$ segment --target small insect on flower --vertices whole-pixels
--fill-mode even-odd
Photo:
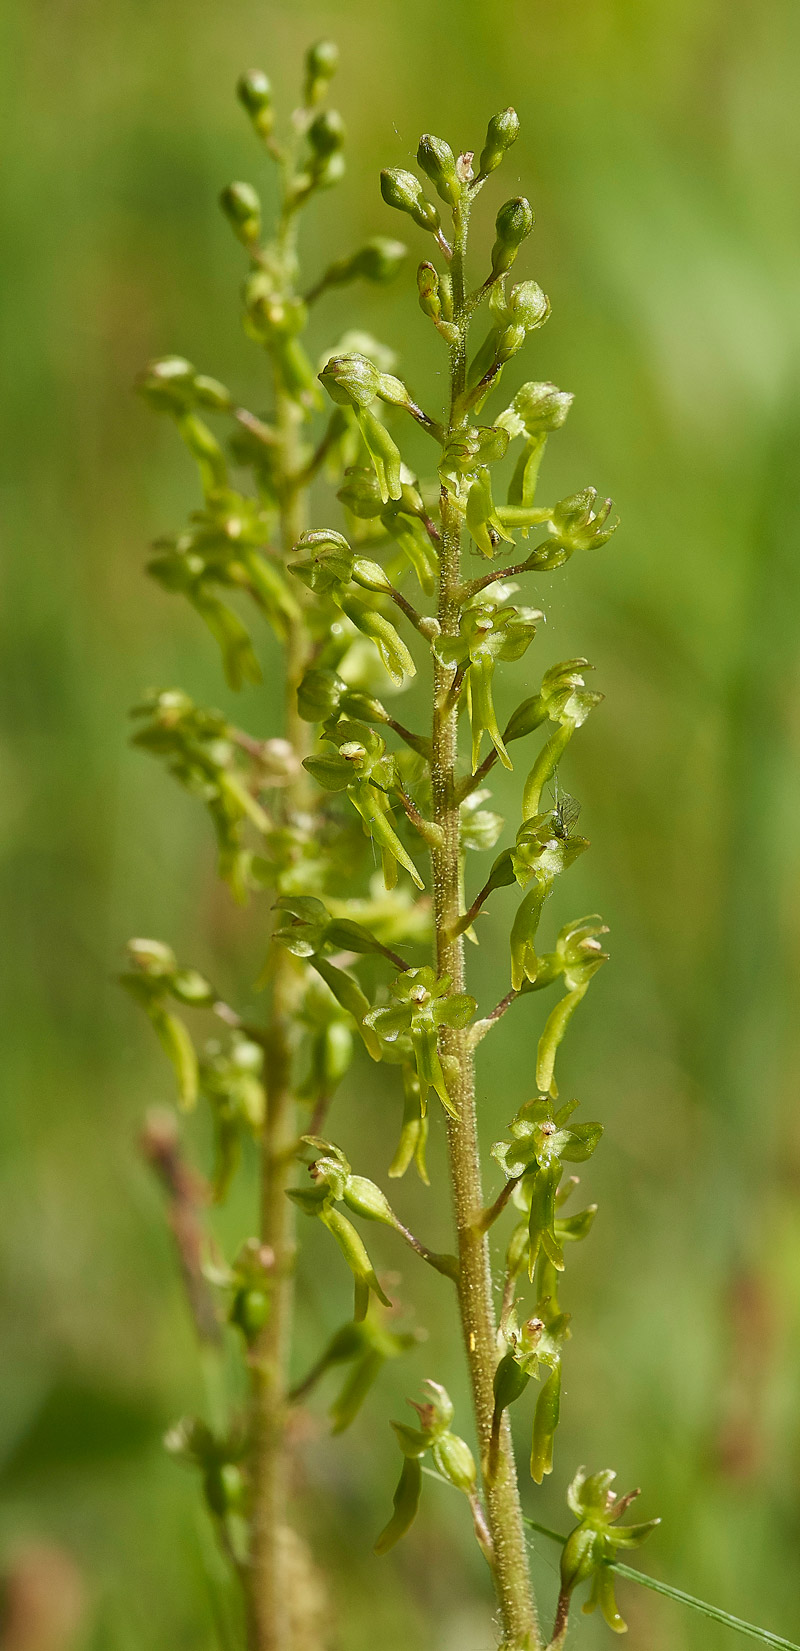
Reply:
[[[554,798],[553,815],[553,830],[556,837],[563,841],[567,841],[576,826],[581,812],[581,803],[575,798],[565,791],[561,791],[556,770],[553,779],[553,794]]]

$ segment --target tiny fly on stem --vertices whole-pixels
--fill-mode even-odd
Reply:
[[[581,811],[581,803],[567,792],[560,791],[557,769],[553,777],[553,828],[556,836],[562,840],[567,840],[577,824]]]

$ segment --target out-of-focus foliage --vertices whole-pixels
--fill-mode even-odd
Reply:
[[[510,166],[537,208],[530,259],[555,311],[536,346],[536,374],[576,392],[575,410],[548,466],[554,497],[593,474],[623,513],[613,552],[540,579],[555,660],[586,650],[605,702],[562,766],[594,850],[590,871],[575,866],[570,899],[610,915],[614,953],[576,1023],[561,1079],[607,1124],[599,1177],[602,1217],[573,1270],[581,1357],[565,1355],[564,1468],[527,1502],[535,1519],[559,1525],[569,1463],[584,1440],[628,1482],[641,1475],[665,1520],[646,1562],[676,1583],[788,1634],[798,1623],[800,1262],[798,1072],[800,563],[794,480],[800,426],[796,74],[800,15],[790,0],[528,0],[328,5],[109,0],[101,6],[16,1],[1,20],[5,110],[13,117],[5,164],[3,511],[6,535],[0,842],[4,856],[2,1230],[5,1351],[0,1364],[0,1543],[7,1568],[21,1543],[61,1544],[86,1579],[82,1646],[99,1651],[215,1646],[216,1561],[190,1483],[161,1453],[162,1428],[193,1403],[195,1359],[157,1193],[136,1153],[144,1107],[168,1097],[168,1074],[114,981],[121,937],[157,930],[234,993],[243,970],[202,813],[125,743],[125,710],[150,685],[179,679],[199,702],[220,703],[216,659],[200,628],[140,576],[148,540],[193,503],[183,455],[128,390],[141,361],[176,348],[260,404],[252,357],[234,322],[240,264],[216,205],[219,187],[253,158],[231,91],[240,69],[261,62],[276,82],[312,37],[334,31],[343,51],[339,96],[351,133],[349,187],[318,207],[326,251],[396,227],[377,194],[377,166],[406,166],[430,120],[455,145],[481,134],[492,111],[513,103],[523,126]],[[409,1386],[389,1362],[342,1448],[318,1420],[302,1447],[315,1480],[314,1539],[329,1560],[343,1645],[432,1650],[488,1641],[480,1557],[461,1551],[460,1499],[433,1483],[414,1531],[378,1571],[370,1550],[396,1460],[383,1418]],[[536,1041],[522,1005],[499,1026],[479,1077],[486,1142],[499,1138],[528,1091]],[[660,1651],[725,1651],[727,1632],[625,1589],[631,1647]],[[376,298],[363,288],[363,320],[399,346],[414,393],[435,408],[438,388],[422,368],[426,321],[401,291]],[[383,1164],[398,1122],[364,1065],[347,1107],[358,1124],[359,1164]],[[299,1333],[309,1352],[347,1316],[347,1283],[323,1292],[306,1280]],[[412,1359],[420,1380],[435,1367],[465,1413],[458,1367],[446,1369],[453,1323]],[[321,355],[337,343],[347,300],[335,288],[320,303],[314,338]],[[275,682],[244,692],[248,725],[277,731]],[[486,966],[509,926],[503,893],[477,927]],[[533,1563],[541,1592],[558,1593],[553,1551],[537,1541]],[[225,1218],[228,1248],[247,1237],[246,1183]],[[434,1244],[448,1243],[430,1216],[422,1183],[409,1192]],[[251,978],[263,947],[259,902],[248,917]],[[607,1632],[591,1618],[575,1635],[589,1649]],[[375,1231],[376,1264],[395,1266],[396,1254]],[[432,1119],[430,1157],[441,1153],[440,1120]]]

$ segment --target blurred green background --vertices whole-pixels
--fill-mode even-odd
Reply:
[[[239,70],[263,65],[291,103],[307,41],[332,32],[343,52],[333,98],[349,123],[349,176],[310,216],[305,245],[310,273],[369,233],[402,234],[417,258],[429,249],[379,201],[378,167],[409,164],[422,129],[479,148],[489,114],[513,102],[523,136],[477,215],[487,236],[502,193],[528,192],[538,223],[521,263],[549,292],[555,314],[518,369],[577,393],[570,424],[547,456],[547,497],[591,483],[614,496],[624,524],[610,546],[544,581],[550,658],[587,653],[606,701],[564,763],[594,850],[565,881],[564,914],[599,909],[611,925],[612,958],[571,1031],[561,1077],[607,1125],[605,1145],[582,1179],[602,1208],[591,1240],[573,1260],[563,1298],[575,1316],[556,1469],[543,1491],[525,1490],[531,1516],[564,1528],[564,1488],[579,1462],[617,1467],[622,1485],[643,1484],[642,1517],[665,1517],[642,1562],[657,1574],[784,1634],[800,1638],[800,1128],[798,1121],[800,534],[797,523],[800,9],[785,0],[609,0],[340,0],[339,6],[235,0],[9,0],[0,23],[7,130],[1,276],[6,398],[0,459],[5,535],[1,835],[3,856],[2,1357],[0,1361],[0,1563],[61,1609],[49,1640],[3,1639],[14,1651],[212,1649],[215,1563],[193,1481],[161,1454],[161,1432],[203,1396],[159,1196],[137,1154],[144,1108],[170,1098],[170,1078],[146,1027],[112,981],[127,936],[156,933],[235,991],[264,944],[265,904],[241,916],[215,884],[213,844],[202,812],[127,743],[126,710],[145,686],[181,684],[205,702],[229,704],[210,643],[195,618],[141,577],[146,543],[195,504],[194,479],[172,432],[133,397],[130,382],[147,356],[178,350],[260,406],[259,356],[240,333],[237,294],[243,260],[216,208],[218,189],[233,176],[261,180],[264,164],[232,95]],[[431,1483],[415,1533],[380,1563],[369,1550],[389,1507],[397,1456],[386,1422],[429,1373],[448,1383],[466,1414],[457,1337],[434,1283],[408,1275],[430,1342],[388,1375],[345,1442],[328,1440],[319,1402],[299,1452],[308,1528],[330,1572],[335,1643],[343,1651],[477,1651],[491,1643],[491,1601],[458,1498]],[[415,304],[413,263],[390,294],[353,289],[320,305],[314,347],[331,346],[352,314],[403,352],[404,369],[430,405],[437,398],[435,339]],[[539,1013],[524,1006],[497,1030],[479,1076],[487,1145],[528,1093]],[[630,1586],[621,1602],[640,1651],[725,1651],[732,1635]],[[341,1102],[339,1135],[366,1170],[385,1166],[396,1127],[360,1065]],[[305,1270],[298,1364],[347,1312],[347,1281],[331,1266],[330,1283]],[[440,1142],[434,1191],[402,1185],[402,1210],[443,1241],[448,1226]],[[478,994],[494,1002],[507,914],[500,901],[475,962]],[[236,1244],[253,1228],[253,1166],[247,1166],[222,1230]],[[275,679],[239,712],[253,732],[276,732]],[[548,1611],[555,1591],[554,1551],[537,1538],[531,1563]],[[610,1638],[591,1618],[573,1636],[587,1651]],[[380,1262],[399,1265],[388,1237]]]

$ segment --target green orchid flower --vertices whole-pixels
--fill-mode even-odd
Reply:
[[[368,1253],[356,1228],[337,1206],[344,1200],[352,1182],[362,1179],[352,1177],[348,1161],[338,1148],[313,1136],[302,1137],[306,1145],[319,1152],[308,1167],[313,1184],[311,1188],[289,1188],[288,1195],[303,1212],[320,1220],[335,1237],[354,1279],[354,1321],[359,1322],[365,1318],[371,1292],[387,1307],[391,1304],[380,1283]],[[388,1216],[375,1215],[374,1219],[385,1219],[388,1225],[396,1224],[388,1203],[384,1200]],[[378,1195],[376,1208],[380,1208],[383,1196],[373,1183],[366,1183]]]
[[[575,1588],[585,1581],[592,1580],[591,1594],[583,1609],[587,1615],[599,1606],[606,1622],[617,1633],[624,1633],[627,1627],[618,1610],[615,1599],[613,1573],[610,1567],[619,1552],[639,1547],[661,1522],[659,1518],[629,1526],[618,1526],[617,1522],[640,1492],[635,1490],[617,1498],[612,1488],[616,1475],[612,1470],[604,1470],[589,1476],[582,1467],[573,1480],[567,1493],[568,1504],[579,1523],[566,1540],[561,1557],[561,1590],[557,1620],[562,1617],[565,1631],[570,1599]]]
[[[353,974],[332,961],[332,954],[347,952],[385,954],[386,948],[364,927],[348,919],[333,919],[322,901],[314,896],[286,895],[275,901],[275,909],[281,918],[274,932],[274,939],[300,960],[308,962],[321,977],[337,1002],[356,1023],[368,1052],[374,1060],[381,1060],[381,1044],[365,1018],[371,1005]]]
[[[375,1542],[375,1552],[380,1555],[388,1552],[407,1531],[416,1516],[422,1489],[422,1460],[428,1452],[438,1473],[466,1495],[472,1508],[477,1533],[484,1546],[483,1517],[477,1497],[477,1467],[469,1447],[463,1439],[450,1430],[455,1411],[447,1391],[438,1383],[428,1380],[424,1384],[432,1397],[423,1405],[412,1403],[419,1420],[418,1428],[395,1422],[390,1423],[403,1455],[403,1467],[395,1494],[393,1514]]]
[[[342,1387],[329,1408],[332,1434],[341,1434],[352,1424],[387,1361],[395,1359],[419,1344],[421,1333],[417,1331],[395,1331],[385,1321],[387,1314],[372,1303],[365,1319],[359,1322],[349,1321],[334,1333],[304,1379],[297,1384],[288,1397],[295,1403],[307,1396],[329,1370],[347,1365],[351,1367]]]
[[[514,1303],[504,1314],[500,1332],[505,1349],[494,1374],[494,1407],[486,1474],[492,1480],[496,1474],[503,1412],[523,1394],[531,1378],[545,1378],[538,1397],[534,1417],[530,1469],[534,1482],[541,1483],[544,1475],[552,1471],[553,1439],[559,1420],[561,1384],[561,1360],[563,1345],[570,1335],[568,1314],[553,1311],[551,1301],[543,1300],[538,1305],[535,1315],[521,1322]]]
[[[353,1174],[348,1160],[342,1151],[332,1143],[312,1135],[304,1135],[300,1140],[315,1154],[308,1168],[314,1187],[289,1189],[289,1195],[307,1214],[318,1217],[329,1229],[337,1240],[355,1279],[355,1319],[360,1322],[366,1312],[371,1291],[385,1304],[389,1305],[359,1235],[349,1220],[336,1206],[341,1203],[353,1214],[364,1220],[374,1221],[391,1228],[438,1272],[452,1279],[457,1277],[458,1265],[455,1257],[434,1252],[419,1242],[399,1220],[381,1189],[368,1178]]]
[[[373,464],[382,502],[387,505],[390,499],[398,500],[402,497],[401,456],[395,442],[372,410],[372,404],[379,398],[393,405],[409,408],[413,405],[405,385],[391,374],[381,372],[366,356],[355,353],[331,358],[319,376],[331,399],[337,404],[349,407],[357,422],[362,439]]]
[[[557,1196],[564,1162],[584,1162],[592,1155],[602,1136],[603,1126],[595,1122],[571,1126],[568,1122],[579,1102],[572,1100],[556,1111],[551,1096],[534,1097],[519,1110],[510,1127],[510,1140],[495,1143],[491,1151],[508,1180],[522,1179],[528,1211],[528,1267],[531,1278],[541,1248],[558,1272],[564,1269],[562,1239],[556,1229]]]
[[[472,772],[477,770],[483,733],[487,733],[504,766],[510,769],[512,765],[497,721],[492,692],[493,677],[498,661],[514,662],[522,657],[530,645],[543,618],[540,609],[504,607],[490,601],[469,605],[462,614],[459,637],[438,638],[434,647],[441,664],[453,666],[465,675],[468,707],[472,731]]]
[[[379,563],[357,556],[344,536],[329,530],[314,530],[303,535],[297,545],[310,553],[292,563],[290,571],[318,595],[327,596],[344,612],[356,628],[373,642],[392,681],[399,687],[406,677],[415,675],[416,669],[412,656],[396,629],[378,607],[353,593],[350,587],[356,584],[376,597],[393,592],[391,583]]]
[[[603,950],[599,937],[608,930],[599,917],[593,916],[569,923],[560,933],[550,966],[554,975],[561,975],[567,992],[551,1011],[539,1041],[537,1053],[536,1081],[541,1090],[555,1094],[554,1072],[556,1056],[574,1012],[586,993],[592,979],[608,958],[608,953]]]
[[[535,1259],[531,1259],[530,1217],[533,1192],[533,1177],[524,1175],[513,1185],[511,1204],[522,1216],[513,1229],[506,1249],[506,1275],[511,1283],[523,1274],[536,1277],[537,1301],[548,1300],[554,1313],[559,1311],[558,1296],[560,1273],[541,1246]],[[579,1184],[579,1177],[570,1174],[558,1187],[554,1198],[555,1214],[553,1226],[556,1246],[563,1247],[565,1242],[580,1242],[588,1236],[597,1213],[597,1204],[592,1204],[574,1214],[565,1216],[558,1213]]]
[[[465,1028],[476,1009],[476,1000],[466,993],[450,993],[451,979],[446,975],[437,977],[433,969],[427,966],[407,971],[395,979],[391,988],[393,1002],[390,1006],[373,1008],[364,1019],[384,1041],[392,1043],[402,1033],[409,1034],[415,1057],[423,1110],[429,1089],[433,1088],[448,1114],[455,1119],[458,1115],[449,1096],[438,1045],[439,1029],[443,1027],[458,1030]]]
[[[532,885],[517,911],[510,935],[512,985],[515,991],[522,990],[526,980],[532,983],[538,979],[540,963],[535,947],[535,940],[544,905],[557,877],[572,864],[589,845],[587,839],[574,835],[565,835],[556,811],[551,811],[526,820],[518,830],[514,847],[502,852],[491,869],[489,881],[491,888],[506,886],[516,880],[523,888],[528,882]]]
[[[380,848],[386,889],[392,889],[397,881],[397,864],[407,870],[417,888],[424,889],[424,882],[393,828],[387,795],[400,787],[400,782],[396,759],[387,753],[384,739],[364,722],[344,721],[325,731],[325,741],[336,748],[336,754],[305,758],[303,766],[325,790],[346,791],[363,822],[365,832]]]

